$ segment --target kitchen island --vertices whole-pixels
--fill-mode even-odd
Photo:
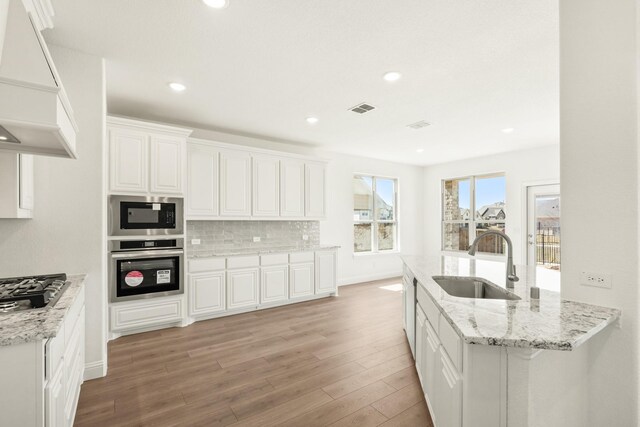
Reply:
[[[427,402],[437,427],[460,426],[488,427],[507,426],[578,426],[585,411],[587,362],[589,339],[621,317],[620,310],[563,300],[559,293],[540,289],[540,299],[530,299],[530,288],[537,285],[535,269],[518,266],[519,281],[513,289],[506,289],[508,299],[462,298],[450,295],[433,279],[443,276],[457,278],[481,277],[505,292],[505,262],[450,256],[428,257],[420,256],[404,256],[405,328],[415,353],[416,366]]]
[[[84,374],[84,346],[85,336],[84,287],[85,275],[68,276],[69,285],[54,306],[14,312],[0,313],[0,364],[4,367],[0,371],[0,382],[4,390],[0,405],[1,425],[30,427],[51,426],[59,427],[73,425],[74,418]]]

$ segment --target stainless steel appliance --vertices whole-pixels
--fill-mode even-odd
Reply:
[[[184,292],[183,283],[184,239],[158,239],[154,240],[109,240],[110,258],[109,281],[110,302],[115,302],[179,294]]]
[[[0,279],[0,313],[4,313],[46,307],[53,307],[60,297],[70,284],[67,280],[66,274],[53,274],[49,275],[7,278]]]
[[[180,235],[184,233],[183,218],[183,198],[178,198],[147,196],[126,196],[112,195],[109,199],[109,232],[110,236],[159,235]]]

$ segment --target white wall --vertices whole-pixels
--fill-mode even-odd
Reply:
[[[525,257],[524,236],[526,232],[526,219],[523,209],[526,203],[524,192],[525,185],[536,183],[542,183],[559,182],[560,173],[559,168],[559,149],[557,145],[535,149],[511,152],[430,166],[425,167],[424,188],[425,199],[424,203],[425,243],[425,252],[430,255],[438,254],[441,249],[441,181],[445,179],[500,172],[504,172],[506,177],[506,232],[511,238],[514,244],[514,261],[518,264],[526,263]]]
[[[423,236],[425,220],[422,201],[423,167],[320,151],[311,146],[295,145],[249,137],[199,129],[195,129],[192,136],[198,138],[307,155],[316,155],[329,160],[327,187],[327,219],[320,223],[321,243],[341,245],[338,255],[338,285],[358,283],[364,281],[397,276],[401,275],[402,265],[398,254],[368,255],[353,256],[353,185],[352,181],[354,173],[360,173],[399,178],[399,230],[400,248],[403,253],[421,254],[425,249],[419,236]]]
[[[91,368],[87,373],[92,376],[100,375],[106,355],[105,288],[105,216],[106,212],[103,185],[103,144],[105,105],[104,66],[101,58],[53,46],[51,52],[68,94],[80,130],[77,141],[78,160],[61,159],[35,156],[35,203],[34,218],[30,220],[0,220],[0,277],[65,272],[69,274],[88,273],[86,284],[86,363]]]
[[[589,395],[588,426],[639,426],[638,393],[638,307],[640,303],[638,261],[638,85],[638,8],[636,0],[560,0],[561,123],[562,240],[562,293],[564,298],[621,308],[623,312],[621,328],[609,327],[591,341],[589,359]],[[612,290],[580,286],[580,271],[611,274],[613,279]]]

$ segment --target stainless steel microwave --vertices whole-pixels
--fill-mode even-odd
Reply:
[[[177,198],[146,196],[120,196],[112,195],[109,199],[109,232],[110,236],[179,235],[184,234],[183,213],[183,198]]]

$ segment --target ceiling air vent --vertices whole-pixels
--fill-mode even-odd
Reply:
[[[365,103],[361,103],[361,104],[355,106],[349,109],[349,110],[359,114],[363,114],[371,111],[377,108],[373,106]]]
[[[410,124],[406,126],[412,129],[419,129],[427,127],[431,125],[429,122],[423,120],[412,124]]]

